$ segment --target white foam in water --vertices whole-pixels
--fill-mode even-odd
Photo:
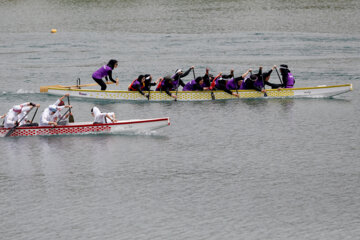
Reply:
[[[15,92],[18,94],[31,93],[35,93],[35,91],[20,89]]]

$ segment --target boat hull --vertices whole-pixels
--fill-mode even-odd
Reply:
[[[66,135],[72,135],[95,134],[100,134],[109,133],[113,134],[124,133],[130,133],[155,130],[167,126],[171,124],[169,118],[157,118],[155,119],[145,119],[120,121],[115,123],[98,124],[94,124],[90,122],[70,123],[67,125],[52,127],[54,126],[19,127],[9,136],[13,137],[20,136],[43,136]],[[5,137],[6,133],[11,129],[9,128],[0,128],[0,137]]]
[[[106,91],[87,89],[66,88],[50,87],[48,89],[48,93],[54,95],[63,95],[68,93],[73,97],[96,99],[118,100],[125,101],[174,101],[174,98],[168,96],[165,92],[155,91],[150,91],[150,98],[148,99],[136,91],[123,91],[119,90],[111,91],[112,90]],[[352,84],[343,84],[345,85],[323,86],[300,88],[292,88],[277,90],[279,89],[267,89],[267,98],[324,98],[331,97],[348,92],[352,90]],[[212,99],[211,91],[177,91],[177,101],[200,101],[223,100],[237,99],[238,98],[223,91],[212,91],[216,99]],[[264,93],[253,90],[239,90],[238,93],[240,97],[238,97],[244,99],[253,98],[265,98]],[[176,94],[175,90],[173,93]]]

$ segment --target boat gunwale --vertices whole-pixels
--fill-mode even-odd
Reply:
[[[137,91],[117,90],[106,90],[86,89],[74,89],[66,87],[62,88],[56,87],[49,87],[48,90],[63,90],[67,91],[86,92],[92,92],[113,93],[138,93]],[[277,89],[266,89],[266,91],[290,91],[299,90],[320,89],[333,88],[346,87],[350,87],[350,91],[353,90],[352,87],[352,83],[348,83],[350,84],[333,85],[327,86],[328,85],[321,86],[323,85],[312,87],[291,88],[282,88],[281,90]],[[180,93],[206,93],[212,91],[210,90],[205,90],[203,91],[178,91],[178,95]],[[246,89],[244,90],[238,90],[239,93],[244,92],[257,92],[256,90],[250,89]],[[225,92],[222,90],[215,90],[214,93],[219,92]],[[164,91],[149,91],[152,92],[157,92],[161,93]],[[175,91],[171,91],[169,92],[175,93]],[[237,90],[231,90],[234,92]],[[143,91],[146,92],[150,92],[148,91]]]
[[[67,125],[47,126],[31,126],[17,127],[16,130],[38,129],[50,129],[69,128],[88,127],[107,126],[113,126],[131,124],[145,123],[152,122],[156,122],[167,121],[169,126],[170,124],[170,119],[169,117],[164,117],[166,118],[145,119],[134,120],[134,121],[129,120],[125,120],[121,122],[111,123],[96,123],[96,124],[89,122],[84,122],[87,124],[79,124]],[[0,130],[8,130],[12,128],[8,128],[0,127]]]

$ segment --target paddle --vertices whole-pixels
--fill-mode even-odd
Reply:
[[[71,113],[71,108],[69,108],[59,119],[57,122],[58,123],[62,120],[65,115],[69,112]],[[69,120],[69,122],[70,122],[70,121]],[[54,125],[54,127],[55,127],[55,126]]]
[[[275,69],[277,73],[279,79],[282,85],[283,85],[283,83],[278,71],[276,67],[275,68]]]
[[[180,82],[180,76],[179,79],[177,83],[176,90],[176,98],[177,96],[179,84]],[[177,98],[176,99],[175,97],[174,101],[177,101]]]
[[[264,80],[262,72],[261,74],[262,82],[264,90],[264,97],[267,97],[267,94],[265,90],[265,85]]]
[[[70,114],[69,119],[69,123],[74,123],[74,118],[71,112],[71,108],[69,108]],[[68,105],[70,105],[70,100],[68,95],[67,97],[68,101]]]
[[[38,109],[38,107],[37,107],[32,119],[30,123],[33,123],[33,121],[37,113]]]
[[[9,130],[5,136],[5,137],[9,137],[16,129],[19,125],[19,122],[20,124],[30,112],[32,109],[32,107],[21,119],[20,121],[16,122],[14,127]]]

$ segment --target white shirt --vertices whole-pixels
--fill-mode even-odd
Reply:
[[[101,113],[101,112],[97,107],[93,107],[94,121],[94,123],[104,123],[111,122],[110,120],[106,120],[106,115],[108,115],[112,117],[113,118],[114,118],[114,114],[113,112],[107,113]]]
[[[61,114],[60,111],[65,107],[58,107],[59,111],[58,109],[54,114],[50,114],[52,113],[49,109],[49,107],[47,107],[43,112],[40,119],[39,126],[49,126],[49,122],[55,122],[55,120],[59,120],[60,116],[61,118]]]

